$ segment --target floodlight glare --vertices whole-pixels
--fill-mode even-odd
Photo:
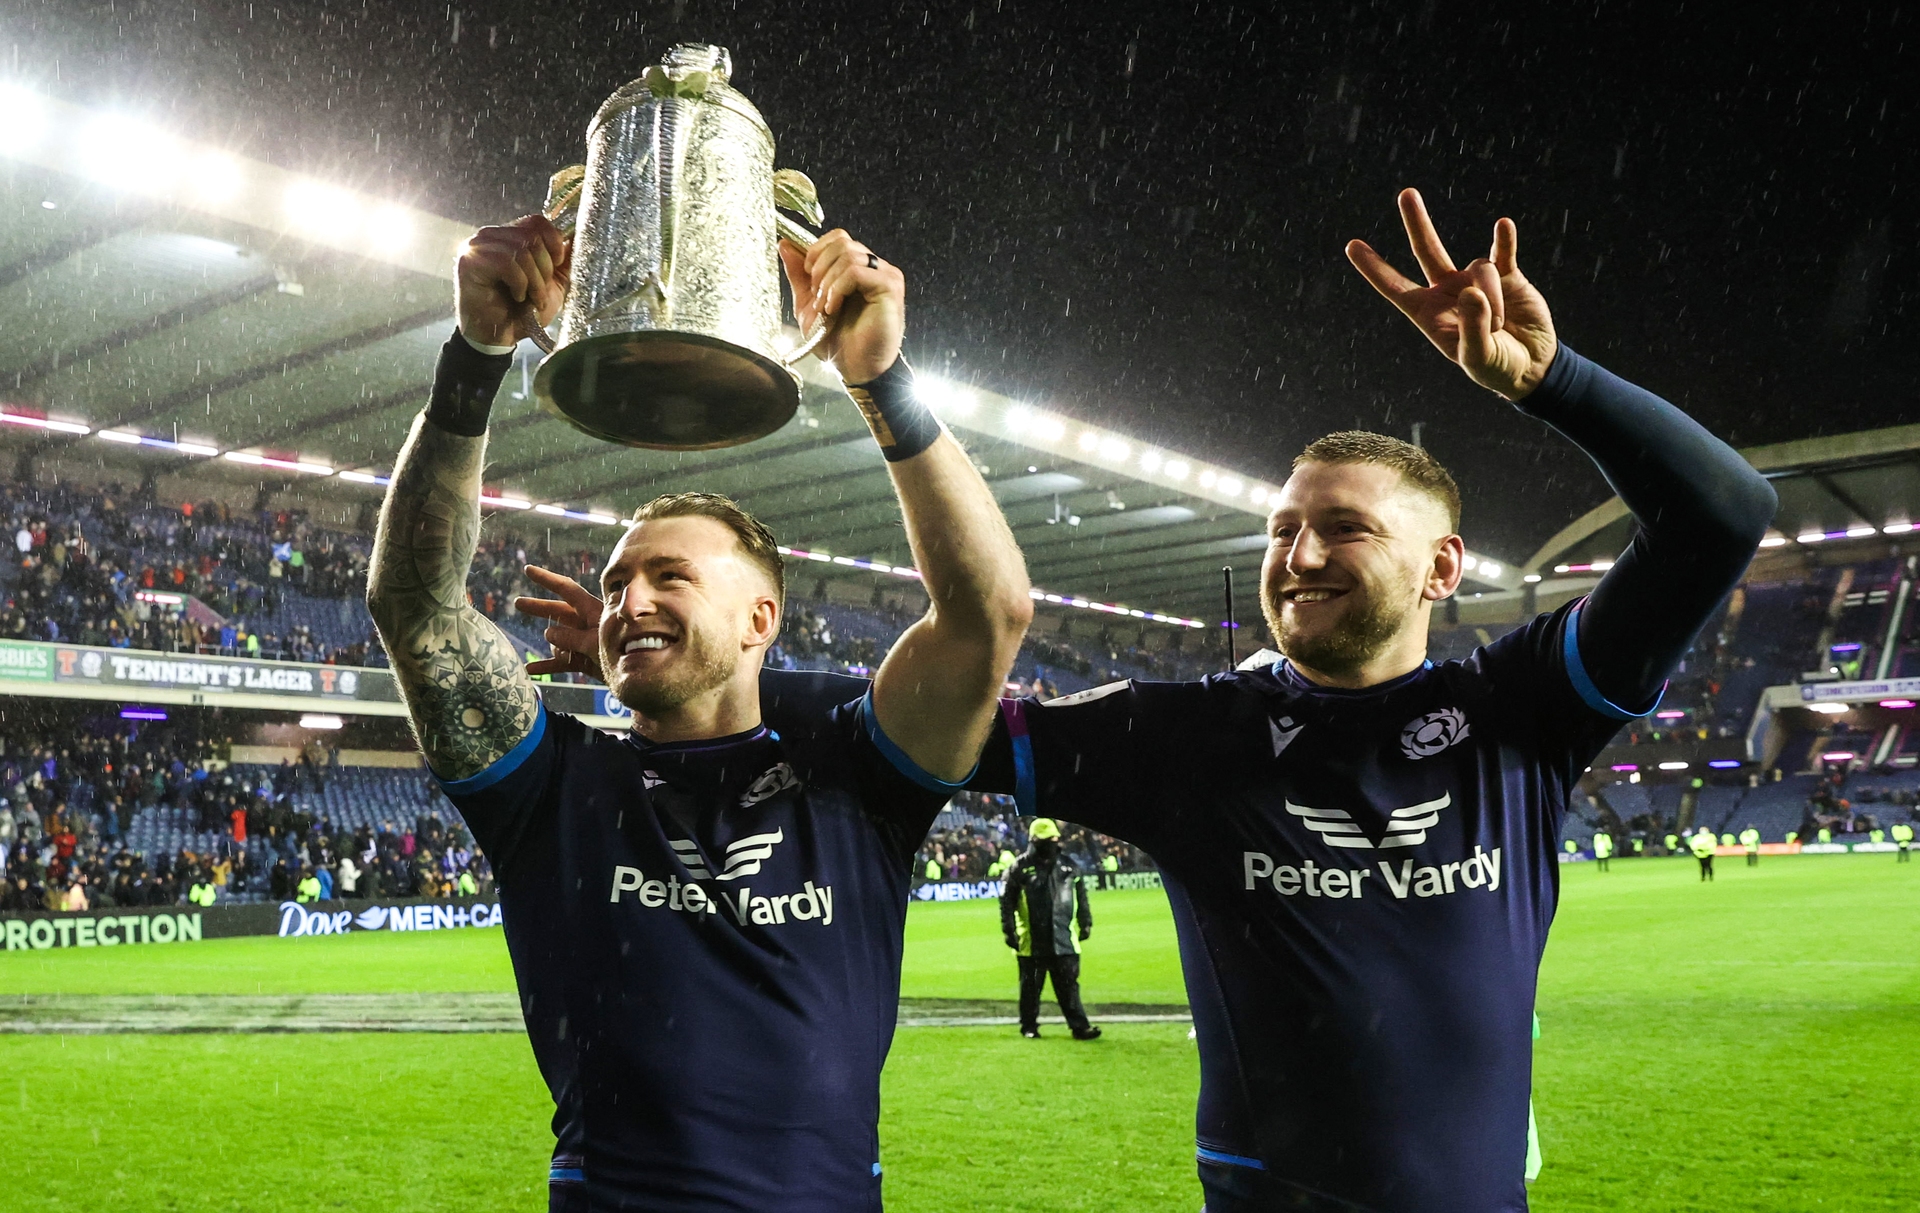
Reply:
[[[38,143],[46,124],[46,109],[44,101],[29,89],[15,84],[0,85],[0,112],[7,114],[7,120],[0,128],[0,153],[15,154],[28,151]]]
[[[242,181],[241,165],[232,157],[221,152],[208,152],[197,158],[192,173],[193,187],[202,199],[208,202],[223,202],[231,200],[239,191]]]
[[[181,158],[172,138],[146,124],[123,116],[108,115],[95,120],[82,134],[79,147],[82,170],[93,179],[118,188],[147,193],[163,192],[170,187],[179,168]]]

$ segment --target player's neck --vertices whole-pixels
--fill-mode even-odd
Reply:
[[[751,681],[735,680],[686,702],[670,712],[653,715],[634,712],[631,728],[639,735],[656,744],[730,737],[756,728],[762,723],[757,676],[759,671],[755,665]]]
[[[1427,645],[1426,628],[1410,629],[1393,639],[1381,652],[1356,668],[1337,670],[1321,670],[1289,658],[1290,663],[1300,675],[1316,685],[1344,689],[1363,689],[1393,681],[1421,668],[1426,661]]]

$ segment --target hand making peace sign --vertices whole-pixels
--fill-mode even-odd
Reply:
[[[1345,249],[1350,260],[1375,289],[1402,311],[1441,352],[1460,366],[1470,378],[1514,401],[1527,395],[1542,382],[1559,346],[1545,299],[1517,268],[1517,228],[1509,217],[1496,221],[1490,254],[1458,270],[1440,239],[1417,190],[1409,188],[1398,194],[1399,207],[1413,253],[1428,281],[1424,288],[1403,276],[1362,240],[1351,240]]]

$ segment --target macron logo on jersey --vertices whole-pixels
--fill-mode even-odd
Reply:
[[[1269,720],[1274,757],[1278,758],[1303,730],[1304,724],[1296,725],[1291,717],[1283,716],[1277,721]]]
[[[670,846],[694,879],[715,879],[719,881],[730,881],[757,874],[762,870],[762,862],[772,856],[774,846],[783,841],[783,830],[777,829],[771,832],[745,836],[725,847],[721,873],[715,876],[708,870],[696,842],[690,839],[670,840]]]
[[[1444,793],[1440,798],[1412,806],[1391,810],[1385,835],[1376,843],[1365,835],[1360,824],[1348,810],[1315,808],[1286,801],[1285,808],[1288,813],[1300,818],[1309,829],[1319,834],[1324,842],[1331,847],[1355,849],[1387,849],[1418,845],[1426,841],[1426,831],[1439,823],[1439,812],[1450,805],[1450,793]]]

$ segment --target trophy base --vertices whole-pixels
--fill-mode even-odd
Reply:
[[[798,376],[780,363],[734,343],[693,333],[642,330],[585,338],[560,348],[541,363],[533,381],[538,402],[579,430],[601,440],[641,448],[665,450],[707,450],[739,445],[764,437],[785,425],[795,415],[800,397]]]

